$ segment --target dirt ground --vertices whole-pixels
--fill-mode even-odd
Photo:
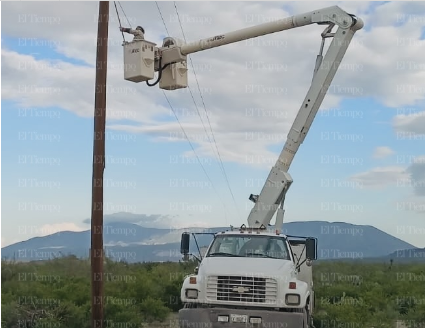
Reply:
[[[167,319],[163,322],[156,322],[148,324],[144,324],[144,327],[147,328],[178,328],[178,313],[171,313]]]

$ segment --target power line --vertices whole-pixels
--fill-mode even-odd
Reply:
[[[170,35],[167,28],[165,21],[163,17],[157,1],[155,1],[157,7],[161,18],[163,23],[168,36],[170,36]]]
[[[214,190],[217,194],[219,198],[222,203],[225,210],[225,215],[227,221],[226,209],[225,205],[215,187],[212,181],[206,171],[195,150],[184,129],[179,120],[164,91],[163,92],[163,93],[181,128],[194,153],[198,160],[198,161],[211,184]],[[169,35],[168,29],[167,29],[164,18],[163,19],[162,13],[156,0],[155,2],[158,10],[168,35]],[[127,20],[130,26],[131,27],[130,23],[120,3],[121,2],[118,2]],[[192,93],[191,91],[192,98],[194,102],[198,112],[198,115],[201,117]],[[116,6],[115,1],[114,3],[117,13],[118,18],[119,20],[119,15]],[[204,127],[206,133],[206,129],[204,124],[201,118],[201,121]],[[121,23],[119,21],[120,25],[121,27]],[[179,20],[180,22],[180,17]],[[199,88],[199,83],[198,86]]]
[[[163,90],[164,95],[177,120],[182,130],[192,149],[197,158],[204,172],[211,183],[220,200],[222,203],[225,210],[225,214],[226,220],[227,222],[226,207],[219,194],[215,188],[205,169],[200,161],[198,156],[183,127],[180,123],[177,116],[172,108],[170,103],[164,91]],[[201,116],[195,100],[192,92],[189,86],[188,86],[192,99],[195,105],[195,107],[199,116],[205,132],[209,139],[211,145],[211,139],[210,141],[209,136],[206,130],[206,128]],[[157,1],[155,1],[157,8],[163,23],[168,36],[169,36],[169,32],[167,28],[166,24],[159,6]],[[193,70],[194,69],[192,61],[191,60],[192,66]],[[200,92],[199,84],[198,82],[198,87]],[[185,35],[184,37],[185,41],[186,41]],[[180,18],[179,16],[179,20],[180,22]],[[181,23],[180,26],[182,28]],[[184,33],[182,29],[183,35]],[[178,16],[178,11],[177,14]],[[214,153],[214,148],[213,151]]]
[[[211,140],[206,128],[204,122],[200,113],[196,102],[191,89],[189,85],[188,88],[191,96],[197,112],[202,124],[202,125],[210,143],[213,154],[216,156],[215,151],[212,144],[212,140]],[[179,14],[176,5],[174,1],[174,5],[180,26],[183,36],[185,42],[187,42],[186,37],[183,30]],[[190,56],[187,57],[189,58],[194,74],[195,72],[195,78],[196,76],[196,75],[194,67],[192,60]],[[201,91],[199,87],[199,83],[198,82],[198,87],[201,95]],[[217,159],[219,162],[219,159],[217,155]]]
[[[217,152],[220,165],[230,192],[237,211],[240,219],[240,215],[238,207],[232,190],[224,167],[216,141],[209,118],[205,103],[202,94],[195,70],[192,60],[190,56],[188,56],[192,67],[197,85],[203,105],[209,125],[210,129]],[[174,5],[179,23],[185,42],[187,42],[182,25],[176,4],[174,0]],[[189,90],[191,94],[197,110],[198,110],[195,100],[194,99],[191,91],[189,87]],[[201,121],[203,125],[209,140],[211,141],[201,118]],[[201,117],[199,111],[198,111],[198,115]]]
[[[122,27],[120,19],[118,10],[116,4],[115,0],[114,3],[114,4],[116,12],[118,19],[120,29]],[[125,42],[124,32],[122,30],[121,32],[123,37],[123,41]]]
[[[126,18],[130,28],[132,28],[132,27],[129,20],[126,15],[124,10],[119,0],[118,3],[125,17]]]
[[[212,181],[201,162],[191,142],[178,118],[177,114],[175,113],[174,109],[171,104],[165,92],[163,91],[164,96],[178,123],[183,132],[185,137],[189,143],[195,155],[205,174],[210,182],[212,187],[216,193],[220,200],[223,204],[224,208],[226,209],[225,205],[220,196]],[[225,214],[226,216],[226,212],[225,210]]]

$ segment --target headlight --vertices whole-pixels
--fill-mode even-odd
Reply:
[[[287,305],[299,305],[300,303],[300,295],[296,294],[286,294],[285,300]]]
[[[250,323],[253,324],[260,324],[262,321],[262,319],[258,317],[250,317]]]
[[[198,298],[198,290],[192,289],[186,289],[186,297],[190,299],[194,299]]]

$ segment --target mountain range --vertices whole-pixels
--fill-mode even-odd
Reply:
[[[425,249],[420,249],[406,242],[384,232],[372,226],[364,225],[355,225],[342,222],[309,221],[305,222],[294,222],[284,223],[282,233],[288,235],[318,237],[318,260],[372,260],[401,262],[412,261],[425,261]],[[203,235],[196,235],[196,241],[192,236],[190,249],[194,254],[198,254],[196,243],[200,246],[207,246],[213,238],[212,233],[228,230],[228,227],[167,229],[144,227],[138,224],[122,222],[109,222],[104,222],[104,241],[105,255],[115,261],[125,261],[130,263],[141,262],[178,261],[182,259],[180,252],[180,240],[182,232],[207,233]],[[69,255],[85,258],[89,257],[90,239],[90,230],[78,232],[64,231],[41,237],[37,237],[10,245],[2,248],[2,259],[6,259],[18,261],[31,261],[44,260]]]

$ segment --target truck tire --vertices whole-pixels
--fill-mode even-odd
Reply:
[[[306,328],[310,328],[308,322],[308,314],[305,308],[302,313],[303,313],[303,326],[301,327]]]
[[[304,321],[303,328],[309,328],[313,327],[313,324],[312,319],[310,313],[310,312],[307,307],[303,309],[303,315]]]
[[[308,309],[308,304],[305,308],[301,309],[296,309],[295,312],[302,313],[303,315],[303,323],[301,328],[309,328],[314,327],[313,324],[311,317],[310,312]]]

